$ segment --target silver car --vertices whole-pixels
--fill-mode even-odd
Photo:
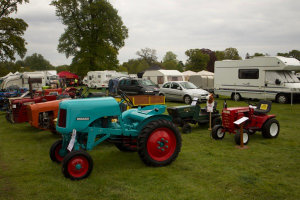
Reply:
[[[196,97],[201,101],[205,101],[209,93],[205,90],[197,88],[193,83],[185,81],[170,81],[172,82],[167,82],[163,84],[161,88],[160,87],[159,95],[164,95],[166,99],[166,100],[175,101],[182,101],[187,104],[191,103],[193,98]]]

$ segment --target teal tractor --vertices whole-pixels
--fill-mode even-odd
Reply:
[[[127,110],[122,113],[123,103],[132,104],[132,103],[125,93],[121,93],[122,100],[119,104],[113,97],[68,100],[62,101],[59,106],[58,120],[56,127],[57,132],[61,133],[62,139],[55,142],[50,149],[50,156],[51,160],[58,163],[62,163],[62,171],[65,177],[75,180],[83,179],[89,176],[93,168],[93,160],[86,150],[91,150],[104,141],[108,141],[114,143],[119,150],[132,152],[137,151],[141,159],[146,165],[158,167],[167,165],[173,162],[177,157],[181,148],[181,136],[179,130],[172,122],[172,118],[168,115],[164,115],[165,110],[165,106],[161,105],[154,105],[141,108]]]

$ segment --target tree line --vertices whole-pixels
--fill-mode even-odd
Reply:
[[[137,59],[130,59],[126,62],[120,64],[117,58],[119,50],[125,45],[125,39],[128,38],[128,29],[123,23],[122,18],[118,15],[118,11],[106,0],[52,0],[50,4],[56,8],[56,14],[61,22],[66,27],[64,32],[60,37],[57,49],[59,53],[64,53],[67,58],[71,56],[73,57],[71,65],[54,66],[40,54],[35,53],[30,56],[25,57],[27,51],[26,46],[27,43],[23,37],[28,25],[23,19],[9,17],[11,14],[17,12],[17,5],[25,3],[29,3],[29,0],[6,0],[0,2],[0,76],[6,75],[8,72],[23,71],[50,70],[56,69],[58,71],[68,70],[81,76],[85,76],[88,71],[101,70],[109,70],[126,71],[129,73],[135,73],[143,71],[148,68],[155,65],[165,69],[175,69],[180,71],[187,70],[199,71],[203,70],[214,71],[214,62],[218,60],[224,60],[226,59],[237,60],[241,59],[237,49],[232,47],[219,51],[213,51],[209,49],[191,49],[184,51],[188,59],[184,62],[178,60],[176,54],[171,51],[166,52],[166,53],[161,61],[158,60],[156,49],[146,48],[136,51]],[[277,55],[296,58],[300,61],[300,51],[293,50],[287,53],[278,53]],[[247,52],[246,59],[255,56],[262,56],[267,54],[257,53],[250,55]],[[16,54],[22,59],[16,61]]]

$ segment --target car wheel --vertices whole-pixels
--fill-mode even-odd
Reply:
[[[183,99],[184,103],[187,104],[191,104],[192,100],[192,99],[189,95],[185,95]]]

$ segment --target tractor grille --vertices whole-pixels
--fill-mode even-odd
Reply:
[[[59,115],[58,126],[60,127],[64,127],[65,129],[66,125],[66,119],[67,111],[64,109],[60,109]]]
[[[222,112],[222,122],[224,127],[227,128],[231,128],[232,124],[233,126],[234,116],[230,116],[234,113],[226,113]]]

